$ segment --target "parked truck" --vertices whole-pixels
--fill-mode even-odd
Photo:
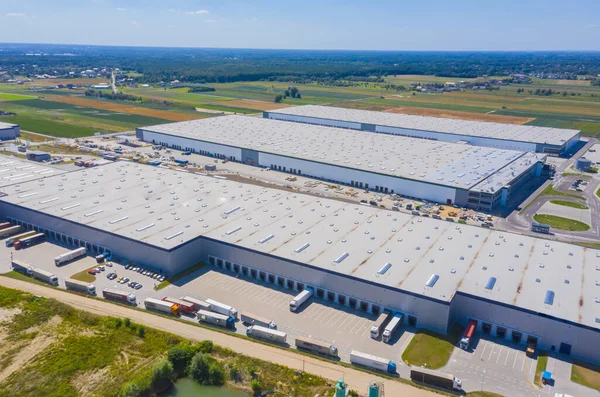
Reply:
[[[144,301],[145,308],[148,310],[155,310],[161,312],[178,316],[180,315],[180,308],[177,304],[166,301],[153,298],[146,298]]]
[[[462,381],[454,376],[452,375],[439,372],[423,368],[411,368],[410,378],[414,382],[421,383],[438,387],[443,389],[461,391],[462,389]]]
[[[277,324],[267,319],[254,314],[249,312],[240,312],[240,319],[242,323],[250,325],[258,325],[272,329],[277,329]]]
[[[310,338],[299,336],[295,340],[295,345],[298,350],[302,350],[302,349],[319,354],[332,357],[338,357],[338,350],[336,346],[328,343],[318,341]]]
[[[376,339],[380,336],[383,331],[392,318],[391,312],[384,310],[378,317],[371,327],[370,334],[371,338]]]
[[[102,292],[103,296],[105,299],[117,301],[127,303],[133,305],[137,305],[136,296],[126,291],[122,291],[113,289],[104,289]]]
[[[469,319],[467,326],[464,331],[459,345],[464,350],[468,350],[470,343],[476,329],[477,323],[476,321],[471,319],[470,321]]]
[[[89,294],[90,295],[95,295],[96,293],[96,287],[92,284],[73,279],[70,278],[64,281],[67,289]]]
[[[81,257],[86,255],[86,249],[85,247],[81,247],[76,249],[62,254],[54,258],[55,264],[57,266],[67,263],[73,260]]]
[[[11,237],[7,239],[5,243],[6,247],[10,247],[12,246],[18,241],[25,238],[35,235],[37,233],[34,231],[28,231],[23,233],[22,233]]]
[[[21,226],[9,226],[11,227],[4,228],[0,230],[0,238],[2,238],[13,235],[14,234],[19,233],[23,231],[23,227]]]
[[[234,308],[230,306],[220,302],[211,299],[207,299],[206,302],[211,305],[211,310],[218,313],[237,319],[238,315],[238,311]]]
[[[197,314],[199,321],[219,326],[230,329],[234,328],[234,322],[235,322],[234,318],[221,314],[204,310],[199,310]]]
[[[290,303],[290,311],[295,312],[307,301],[311,298],[313,294],[313,290],[311,288],[307,288],[295,297],[294,297]]]
[[[5,229],[9,227],[11,227],[11,223],[9,222],[4,222],[0,223],[0,230]]]
[[[33,267],[31,273],[31,274],[33,278],[51,285],[58,286],[58,278],[52,273],[43,269]]]
[[[383,332],[382,339],[384,343],[390,343],[395,333],[399,328],[401,324],[404,316],[400,313],[396,313],[390,321],[385,328]]]
[[[32,273],[33,267],[26,263],[13,259],[11,263],[13,270],[28,276],[32,276]]]
[[[164,297],[162,300],[176,305],[179,306],[180,310],[185,312],[188,313],[193,313],[195,312],[194,305],[193,303],[187,302],[180,299],[169,297]]]
[[[287,339],[287,335],[285,332],[279,331],[258,325],[253,325],[248,327],[246,331],[247,336],[253,337],[259,339],[275,343],[285,344]]]
[[[210,304],[202,300],[188,296],[186,296],[180,299],[184,301],[188,302],[194,305],[194,311],[204,310],[207,311],[211,311],[211,307]]]
[[[396,366],[395,362],[379,357],[366,353],[359,352],[352,350],[350,356],[350,362],[353,364],[358,365],[377,370],[394,374],[396,373]]]
[[[16,242],[14,244],[15,249],[23,249],[37,244],[45,240],[46,237],[44,233],[38,233],[31,236],[23,238]]]

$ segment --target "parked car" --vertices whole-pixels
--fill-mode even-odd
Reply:
[[[141,289],[142,288],[142,284],[138,283],[137,282],[134,288],[137,290]]]
[[[153,279],[158,279],[159,275],[160,274],[154,274],[153,277]]]
[[[97,273],[95,269],[91,269],[86,272],[91,275],[96,275]]]
[[[158,281],[161,282],[165,281],[166,277],[164,276],[159,276]]]
[[[130,279],[128,277],[124,277],[121,281],[121,282],[119,283],[124,284],[128,283]]]

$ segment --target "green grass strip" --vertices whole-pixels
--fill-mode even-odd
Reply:
[[[552,228],[561,230],[578,231],[586,231],[590,229],[590,226],[585,223],[575,220],[552,215],[538,214],[533,217],[535,221],[544,224],[548,224]]]

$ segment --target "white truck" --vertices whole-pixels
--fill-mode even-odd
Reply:
[[[15,235],[7,239],[5,242],[6,247],[10,247],[14,245],[14,243],[22,239],[32,236],[36,234],[36,232],[32,230],[33,231],[29,231],[19,234]]]
[[[230,329],[234,328],[234,318],[221,314],[204,310],[200,310],[197,312],[197,316],[200,322],[203,322],[219,326]]]
[[[353,364],[358,365],[377,370],[394,374],[396,373],[396,365],[393,361],[366,353],[359,352],[352,350],[350,356],[350,362]]]
[[[413,382],[426,384],[449,390],[458,391],[462,391],[462,380],[450,374],[443,373],[436,371],[423,368],[411,368],[410,377]]]
[[[376,339],[378,338],[392,318],[392,314],[388,311],[384,310],[378,317],[371,327],[370,334],[371,338]]]
[[[2,238],[13,235],[14,234],[23,231],[23,227],[21,226],[11,226],[13,227],[8,227],[0,230],[0,238]]]
[[[19,261],[15,259],[14,258],[11,262],[11,263],[13,270],[28,276],[31,276],[32,274],[33,267],[30,265],[24,262]]]
[[[207,299],[206,302],[211,305],[211,310],[217,313],[218,313],[237,319],[238,315],[238,311],[234,308],[230,306],[220,302],[211,299]]]
[[[60,255],[54,258],[55,264],[57,266],[67,263],[73,260],[86,255],[86,249],[85,247],[81,247],[76,249]]]
[[[315,353],[333,357],[338,357],[338,350],[336,346],[328,343],[318,341],[314,339],[300,336],[295,338],[295,344],[297,349],[299,350],[303,349]]]
[[[193,304],[194,306],[194,310],[196,311],[203,310],[207,311],[211,311],[211,305],[208,303],[202,300],[188,296],[186,296],[181,298],[182,301],[188,302]]]
[[[89,294],[90,295],[95,295],[96,293],[96,287],[92,284],[73,279],[70,278],[64,281],[67,289]]]
[[[240,321],[245,324],[250,325],[258,325],[272,329],[277,329],[277,324],[267,319],[254,314],[249,312],[240,312]]]
[[[392,318],[385,328],[383,332],[382,339],[384,343],[390,343],[393,338],[395,332],[397,331],[401,324],[404,316],[400,313],[396,313]]]
[[[296,296],[297,297],[294,297],[290,303],[290,311],[295,312],[307,301],[313,296],[313,291],[311,288],[307,288]]]
[[[127,291],[123,291],[114,289],[109,289],[107,288],[102,291],[103,296],[105,299],[117,301],[130,304],[135,306],[137,305],[136,296],[132,294]]]
[[[52,273],[43,269],[33,267],[31,271],[31,274],[33,278],[51,285],[58,286],[58,278]]]
[[[287,333],[264,327],[258,325],[254,325],[247,328],[246,332],[247,336],[248,336],[263,340],[276,343],[285,344],[287,339]]]

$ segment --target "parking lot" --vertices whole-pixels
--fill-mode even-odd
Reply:
[[[466,351],[459,348],[455,349],[444,371],[451,373],[462,379],[465,386],[469,385],[469,390],[475,390],[484,389],[508,396],[538,396],[539,391],[532,389],[537,361],[536,357],[532,358],[526,356],[524,345],[477,333],[471,343],[470,349]]]

